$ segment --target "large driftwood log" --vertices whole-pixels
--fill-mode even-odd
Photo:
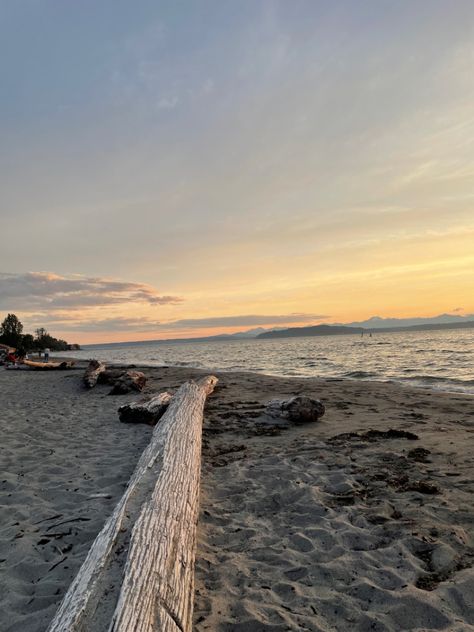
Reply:
[[[141,392],[146,384],[147,378],[143,373],[138,371],[128,370],[118,378],[109,394],[111,395],[122,394],[127,394],[133,390]]]
[[[49,632],[82,632],[88,630],[102,632],[191,632],[194,582],[194,565],[199,493],[202,422],[205,399],[214,389],[217,378],[210,376],[198,382],[186,382],[176,393],[160,424],[155,427],[150,444],[142,455],[125,493],[93,544],[85,561],[65,596],[49,628]],[[121,569],[128,548],[128,554],[123,575]]]
[[[95,360],[91,360],[85,372],[83,377],[83,381],[84,385],[88,388],[93,388],[97,383],[100,374],[106,370],[106,365],[99,361]]]
[[[145,400],[136,401],[119,407],[118,414],[121,422],[130,423],[145,423],[151,425],[155,425],[162,416],[168,407],[173,396],[167,392],[162,392],[157,395]]]

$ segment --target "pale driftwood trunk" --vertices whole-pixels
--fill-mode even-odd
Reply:
[[[205,399],[214,389],[217,379],[211,375],[197,383],[189,381],[178,390],[160,424],[155,427],[150,444],[142,455],[125,493],[93,544],[85,561],[63,600],[49,628],[49,632],[191,632],[194,582],[194,565],[199,494],[202,423]],[[123,574],[122,565],[128,548],[128,553]]]
[[[137,401],[121,406],[118,410],[120,421],[127,423],[145,423],[151,425],[155,425],[162,416],[168,407],[172,397],[171,393],[163,392],[146,400]]]
[[[129,393],[133,390],[141,392],[146,384],[147,378],[143,373],[138,371],[128,370],[118,378],[109,394],[112,395]]]
[[[27,360],[23,360],[22,364],[28,367],[33,370],[64,370],[73,368],[75,361],[51,362],[46,363]]]
[[[88,388],[93,388],[96,384],[100,374],[106,371],[106,366],[102,362],[95,360],[91,360],[85,372],[83,377],[83,381],[84,385]]]

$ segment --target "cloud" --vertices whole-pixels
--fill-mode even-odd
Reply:
[[[157,106],[160,109],[173,109],[179,104],[179,100],[177,96],[173,96],[171,97],[163,97],[158,101]]]
[[[45,272],[28,272],[26,273],[0,273],[0,308],[30,312],[42,310],[55,311],[66,309],[70,310],[123,304],[132,302],[153,305],[176,304],[184,300],[176,296],[161,295],[152,287],[145,284],[120,281],[97,277],[88,277],[77,275],[67,277]]]
[[[243,315],[203,318],[195,318],[166,321],[159,321],[147,318],[136,318],[120,317],[112,318],[79,320],[74,318],[74,315],[63,315],[59,318],[45,321],[41,315],[42,323],[61,331],[80,332],[117,332],[121,331],[146,332],[171,332],[199,329],[228,328],[250,327],[254,326],[302,323],[312,323],[328,317],[324,315],[300,313],[291,313],[283,315]]]
[[[305,323],[323,319],[329,317],[325,315],[301,313],[291,313],[283,315],[260,315],[256,314],[205,318],[183,319],[170,322],[166,324],[167,327],[178,328],[186,327],[201,328],[226,327],[239,326],[251,326],[280,324],[291,323]]]

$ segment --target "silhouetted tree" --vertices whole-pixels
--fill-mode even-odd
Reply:
[[[35,330],[36,338],[29,334],[22,334],[23,330],[23,325],[15,314],[8,314],[0,326],[0,343],[26,351],[39,350],[48,348],[54,351],[63,351],[72,348],[80,349],[79,345],[69,345],[66,341],[55,338],[48,333],[46,329],[42,327]]]
[[[36,347],[34,339],[32,335],[30,334],[24,334],[22,338],[22,340],[21,344],[25,350],[26,352],[30,352],[36,349]]]
[[[23,326],[15,314],[8,314],[0,326],[0,341],[4,344],[14,347],[18,347],[21,343],[22,337]]]
[[[41,327],[42,328],[37,328],[35,331],[36,339],[39,340],[41,339],[48,334],[47,330],[45,328]]]

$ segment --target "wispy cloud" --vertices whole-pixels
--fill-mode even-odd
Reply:
[[[160,295],[153,287],[145,284],[113,280],[105,278],[76,275],[67,277],[47,272],[29,272],[25,273],[0,273],[0,309],[36,311],[41,310],[55,311],[68,309],[73,310],[123,304],[132,302],[150,305],[161,305],[176,304],[184,300],[177,296]]]
[[[52,316],[48,318],[41,314],[32,316],[32,321],[37,318],[50,327],[63,331],[78,332],[144,332],[171,333],[181,331],[222,328],[226,329],[231,328],[238,329],[242,327],[268,326],[294,324],[317,323],[328,316],[318,314],[296,313],[273,315],[254,314],[203,318],[195,318],[161,321],[148,318],[124,317],[103,318],[95,319],[91,318],[83,319],[72,314],[63,314],[59,317]]]

